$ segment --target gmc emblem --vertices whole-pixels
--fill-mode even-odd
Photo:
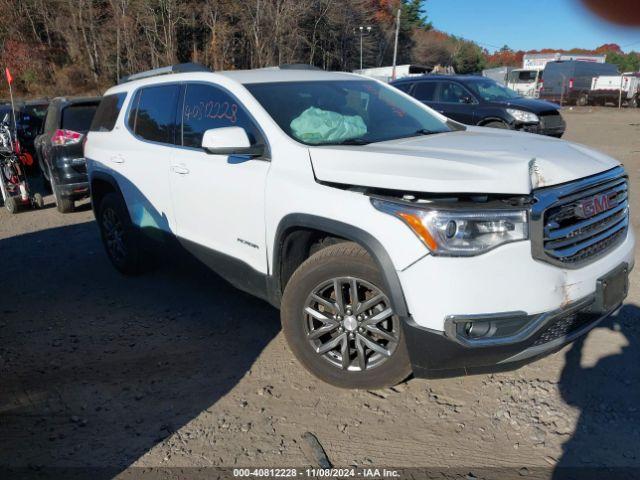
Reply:
[[[601,194],[580,201],[576,206],[574,210],[576,216],[580,218],[590,218],[611,208],[610,200],[608,194]]]

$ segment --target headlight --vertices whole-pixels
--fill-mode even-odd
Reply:
[[[539,123],[539,119],[537,115],[533,113],[521,110],[515,109],[509,109],[509,108],[505,110],[516,120],[525,123]]]
[[[472,256],[484,253],[502,244],[528,239],[528,229],[527,212],[523,210],[458,210],[454,209],[448,210],[425,207],[421,208],[376,199],[372,199],[373,206],[377,209],[401,219],[423,242],[434,255],[455,256]]]

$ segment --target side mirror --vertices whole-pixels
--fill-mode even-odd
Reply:
[[[467,95],[467,96],[462,97],[463,103],[468,104],[474,103],[472,97]]]
[[[210,129],[205,131],[202,139],[202,148],[210,154],[225,155],[240,155],[261,156],[264,152],[264,147],[260,145],[252,146],[245,130],[240,127],[222,127],[220,128]]]

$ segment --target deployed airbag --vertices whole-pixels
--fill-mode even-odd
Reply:
[[[340,142],[346,140],[360,137],[367,133],[367,128],[362,117],[357,115],[353,116],[344,115],[331,111],[324,110],[314,107],[310,107],[301,114],[291,121],[290,125],[293,135],[298,139],[306,143],[317,144],[332,142]]]

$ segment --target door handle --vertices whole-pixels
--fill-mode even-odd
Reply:
[[[125,162],[125,161],[124,157],[120,154],[118,154],[111,156],[111,158],[110,158],[113,163],[117,163],[121,164]]]
[[[178,165],[173,165],[171,166],[171,170],[175,173],[182,175],[185,175],[190,173],[189,169],[185,166],[181,164],[176,164]]]

